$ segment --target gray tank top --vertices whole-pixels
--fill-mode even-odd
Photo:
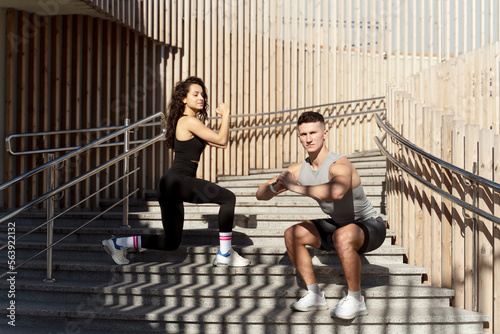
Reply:
[[[363,221],[371,218],[375,218],[379,215],[368,200],[360,182],[360,185],[348,191],[340,201],[327,201],[317,200],[323,212],[330,216],[336,223],[343,225],[359,221]],[[317,185],[329,182],[329,166],[344,156],[329,152],[323,164],[316,170],[312,170],[309,158],[306,158],[301,167],[298,180],[300,184],[305,186],[310,185]]]

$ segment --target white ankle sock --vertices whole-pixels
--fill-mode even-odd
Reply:
[[[361,301],[361,290],[353,292],[348,290],[348,296],[354,297],[356,300]]]
[[[308,291],[310,291],[318,295],[322,294],[321,293],[321,292],[317,283],[313,284],[307,286]]]
[[[231,244],[232,240],[232,232],[221,232],[219,233],[220,245],[220,250],[221,254],[225,254],[229,252],[232,248]]]
[[[126,237],[118,238],[116,239],[116,243],[119,247],[120,246],[127,248],[141,248],[141,236],[134,236],[130,237]]]

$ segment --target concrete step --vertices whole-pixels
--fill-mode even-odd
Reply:
[[[69,236],[74,230],[72,226],[65,227],[60,224],[56,224],[53,231],[53,238],[55,242],[65,237],[63,243],[90,243],[99,244],[104,239],[112,235],[117,236],[148,235],[159,235],[163,233],[163,229],[129,228],[122,228],[118,227],[112,228],[100,227],[98,223],[96,227],[88,226],[79,230],[75,233]],[[233,234],[232,238],[235,245],[244,246],[258,246],[265,247],[283,245],[283,235],[285,229],[278,226],[274,228],[259,229],[249,228],[243,228],[236,226],[233,230]],[[219,229],[206,227],[201,228],[184,228],[182,240],[183,244],[198,245],[218,244]],[[42,228],[28,234],[32,228],[31,226],[26,226],[22,227],[17,227],[17,233],[19,237],[26,233],[27,235],[16,242],[18,250],[23,244],[35,242],[40,242],[45,244],[46,234],[46,228]],[[390,246],[392,243],[392,239],[395,235],[393,230],[386,230],[386,239],[383,245]],[[5,235],[0,235],[0,242],[6,243]],[[0,232],[6,231],[6,227],[0,226]]]
[[[171,251],[130,249],[128,257],[132,262],[160,262],[166,259],[171,262],[206,262],[208,257],[216,253],[219,248],[218,244],[218,236],[214,234],[211,238],[200,240],[201,237],[185,238],[178,250]],[[233,242],[234,248],[243,256],[249,259],[254,263],[269,264],[291,264],[282,238],[266,238],[258,245],[247,245],[255,242],[250,238],[243,239],[235,235]],[[53,247],[53,261],[85,261],[89,259],[108,258],[108,254],[103,251],[101,242],[104,238],[103,235],[91,238],[93,242],[85,242],[81,240],[71,241],[66,240]],[[403,259],[407,252],[405,248],[393,246],[386,244],[371,252],[366,253],[361,257],[362,263],[378,264],[382,265],[402,263]],[[35,239],[35,241],[25,240],[16,244],[16,255],[17,261],[23,261],[37,254],[46,248],[46,243]],[[315,265],[339,265],[340,261],[335,251],[327,252],[311,248],[309,251]],[[0,255],[7,256],[6,251],[2,250]],[[197,241],[197,244],[189,244],[193,241]],[[207,241],[204,245],[199,241]],[[57,236],[54,240],[58,240]]]
[[[284,230],[294,224],[307,220],[319,218],[325,218],[325,214],[320,210],[315,214],[305,214],[292,212],[292,211],[275,213],[267,212],[260,214],[255,213],[251,214],[240,213],[236,212],[234,225],[238,227],[250,229],[274,229],[276,228]],[[186,212],[184,225],[186,229],[218,228],[217,212],[208,209],[204,212]],[[131,212],[129,215],[129,223],[131,227],[137,228],[158,229],[162,228],[161,217],[160,212]],[[79,227],[95,217],[98,212],[74,212],[66,214],[63,218],[55,220],[55,227]],[[90,227],[117,228],[122,224],[123,216],[121,212],[110,212],[105,214],[99,219],[89,224]],[[16,217],[16,227],[29,226],[37,226],[46,221],[45,213],[41,212],[32,212]]]
[[[220,181],[216,183],[222,187],[230,189],[251,188],[256,192],[258,188],[262,183],[266,182],[273,178],[264,178],[262,180],[254,178],[252,174],[248,179],[239,179],[244,177],[238,177]],[[370,185],[371,186],[375,186],[382,187],[382,184],[385,180],[385,169],[369,178],[361,176],[362,180],[363,187],[368,189]],[[370,172],[375,173],[375,170]]]
[[[216,282],[208,289],[206,284],[188,284],[182,283],[158,284],[127,282],[118,281],[114,282],[71,281],[59,279],[52,283],[47,283],[40,280],[30,279],[19,279],[16,283],[17,292],[16,297],[17,302],[27,302],[32,301],[54,303],[67,303],[74,300],[84,300],[85,298],[100,299],[103,304],[110,305],[118,301],[125,306],[141,305],[146,306],[153,306],[175,304],[179,307],[243,307],[248,308],[261,307],[288,308],[290,304],[298,300],[305,293],[305,289],[297,286],[246,284],[238,284],[224,285]],[[448,307],[454,294],[453,290],[436,288],[424,285],[410,286],[362,286],[367,308],[389,308],[402,307],[406,308],[441,307]],[[332,308],[346,295],[347,287],[342,285],[323,284],[319,287],[325,292],[328,303]],[[7,283],[0,282],[0,288],[9,288]]]
[[[143,262],[133,261],[129,265],[117,266],[108,255],[107,259],[104,253],[102,258],[83,261],[55,261],[53,275],[54,279],[81,280],[83,272],[86,281],[103,282],[108,282],[112,280],[141,283],[187,283],[196,283],[211,284],[215,282],[222,284],[280,284],[290,286],[299,285],[303,286],[302,280],[296,274],[295,268],[288,264],[266,264],[258,263],[242,268],[234,268],[214,267],[211,263],[215,255],[206,254],[204,262],[192,262],[187,256],[185,261],[179,262],[171,262],[166,254],[164,261]],[[368,285],[419,285],[422,281],[422,275],[427,274],[427,268],[401,264],[363,264],[362,269],[362,283]],[[324,265],[314,265],[319,284],[345,284],[341,265]],[[36,259],[24,265],[17,275],[17,279],[41,279],[46,276],[46,261]],[[5,264],[0,269],[4,270]]]
[[[221,175],[217,176],[217,184],[230,181],[237,182],[243,182],[256,180],[262,183],[275,177],[279,175],[283,171],[287,169],[285,168],[279,169],[268,170],[264,172],[256,173],[251,173],[247,176],[231,175]],[[365,162],[354,163],[356,169],[362,178],[364,177],[381,176],[385,176],[386,168],[386,162],[384,159],[383,161]]]
[[[352,321],[337,320],[330,317],[330,310],[311,312],[293,312],[289,309],[257,307],[250,309],[238,307],[197,307],[172,305],[124,307],[118,303],[108,305],[82,301],[67,304],[39,302],[31,302],[20,306],[17,314],[23,324],[38,327],[58,326],[63,329],[70,321],[72,327],[86,333],[97,330],[113,332],[132,331],[138,333],[280,333],[399,333],[481,333],[483,324],[488,317],[477,313],[449,307],[423,308],[372,308],[366,316],[359,317]]]

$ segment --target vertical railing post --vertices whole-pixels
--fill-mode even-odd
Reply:
[[[123,195],[125,199],[123,203],[123,213],[122,228],[130,228],[128,219],[129,217],[129,198],[127,197],[129,193],[129,178],[128,176],[123,179]],[[130,140],[129,135],[129,131],[124,132],[124,153],[127,153],[129,150]],[[129,171],[129,159],[127,156],[123,161],[123,172],[125,176]],[[125,126],[130,126],[130,119],[126,118],[125,121]]]
[[[53,250],[51,246],[53,242],[53,237],[54,219],[53,221],[54,213],[54,197],[47,198],[47,247],[51,247],[47,251],[47,275],[43,282],[55,282],[55,280],[52,276],[53,270]],[[51,192],[54,188],[55,172],[56,167],[52,166],[48,169],[47,178],[47,192]],[[54,160],[54,154],[50,153],[48,156],[48,162]]]

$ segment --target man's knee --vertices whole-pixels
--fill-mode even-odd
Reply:
[[[315,234],[317,232],[314,225],[310,222],[302,222],[302,223],[294,225],[286,229],[284,235],[286,245],[296,244],[300,244],[313,246],[317,247],[316,242],[318,238]]]
[[[285,243],[288,245],[294,244],[301,240],[302,239],[305,232],[304,228],[299,224],[296,224],[286,229],[284,233]]]
[[[284,233],[284,237],[285,241],[287,244],[291,242],[294,238],[294,234],[295,225],[286,229]]]
[[[362,229],[358,226],[353,224],[351,224],[338,229],[333,233],[332,238],[333,243],[335,248],[337,252],[341,252],[347,249],[352,248],[357,250],[363,245],[364,239],[364,233]]]

